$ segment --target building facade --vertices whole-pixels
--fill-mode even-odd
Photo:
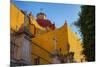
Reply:
[[[68,26],[66,20],[63,26],[59,28],[56,28],[55,24],[50,21],[50,20],[46,18],[46,14],[42,12],[41,12],[37,14],[37,18],[34,17],[31,12],[28,14],[27,14],[21,10],[17,8],[14,4],[11,3],[10,7],[11,9],[11,21],[10,25],[11,33],[10,31],[11,41],[11,65],[33,65],[46,64],[65,63],[80,62],[84,61],[84,55],[82,55],[82,49],[83,51],[82,45],[78,37],[75,33],[71,31],[70,27]]]

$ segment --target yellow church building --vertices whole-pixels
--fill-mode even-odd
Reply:
[[[54,64],[65,63],[82,62],[86,60],[84,60],[85,56],[82,53],[83,47],[82,49],[82,44],[77,35],[78,34],[75,34],[67,24],[67,21],[65,21],[61,28],[56,28],[55,24],[53,24],[50,20],[46,18],[46,14],[42,12],[38,13],[36,17],[36,18],[32,15],[31,11],[29,14],[27,14],[23,11],[18,8],[13,4],[11,2],[10,9],[10,25],[11,33],[10,31],[11,36],[10,40],[11,44],[11,65],[32,65],[49,64]]]

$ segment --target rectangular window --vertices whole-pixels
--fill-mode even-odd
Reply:
[[[39,65],[40,63],[40,58],[38,57],[34,59],[34,63],[35,65]]]

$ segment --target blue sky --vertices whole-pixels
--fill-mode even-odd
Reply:
[[[80,5],[72,4],[64,4],[50,3],[36,2],[31,1],[33,2],[28,1],[30,2],[26,1],[13,1],[13,2],[19,9],[29,12],[27,13],[32,12],[32,13],[36,18],[37,13],[41,12],[41,7],[43,10],[43,11],[46,15],[49,20],[51,20],[51,22],[54,22],[57,28],[61,27],[64,23],[66,19],[68,25],[72,28],[73,32],[77,32],[79,36],[79,32],[77,27],[72,24],[79,18],[79,15],[78,15],[80,11],[81,10]]]

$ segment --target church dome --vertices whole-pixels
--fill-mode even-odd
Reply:
[[[52,24],[52,22],[50,20],[46,19],[46,14],[42,12],[41,12],[37,14],[37,19],[36,20],[40,26],[41,26],[45,28],[49,27],[51,29],[55,29],[55,24]]]
[[[46,14],[42,12],[41,12],[37,14],[37,19],[46,19]]]

